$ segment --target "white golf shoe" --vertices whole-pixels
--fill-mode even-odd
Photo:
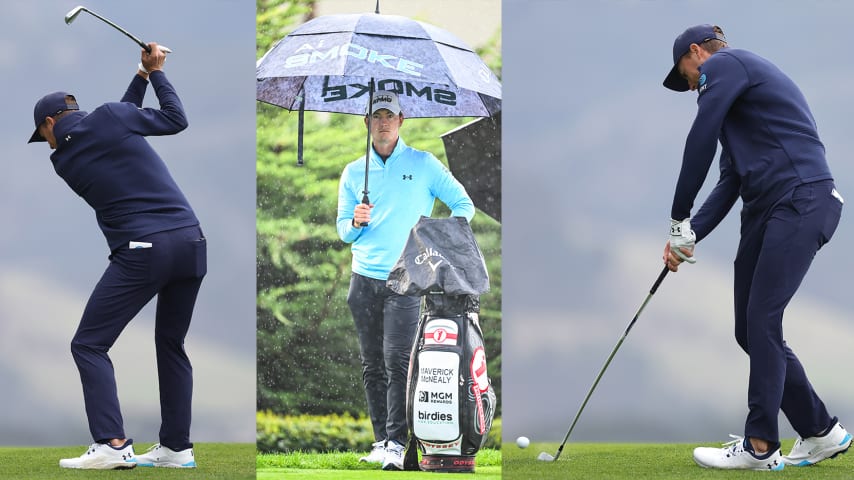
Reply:
[[[770,470],[775,471],[782,470],[785,466],[780,449],[760,459],[744,448],[745,439],[734,435],[729,435],[735,439],[724,444],[724,448],[717,448],[699,447],[694,450],[693,457],[696,463],[700,466],[706,468],[729,469],[758,470]]]
[[[385,445],[387,441],[383,440],[372,444],[372,449],[368,455],[360,458],[358,462],[377,463],[383,463],[386,454],[386,450]]]
[[[389,440],[386,447],[386,451],[382,468],[384,470],[403,470],[404,446],[392,440]]]
[[[833,458],[838,455],[847,451],[850,447],[852,443],[852,436],[838,421],[825,436],[810,437],[805,439],[801,438],[797,439],[789,455],[783,457],[783,461],[788,465],[797,466],[808,466],[829,458]]]
[[[179,451],[175,451],[158,443],[153,446],[143,454],[137,456],[137,464],[141,467],[190,468],[196,468],[193,449],[189,448]]]
[[[130,469],[137,466],[136,459],[130,439],[121,447],[112,447],[111,445],[98,443],[92,444],[85,453],[78,457],[60,460],[59,464],[62,468],[85,469],[97,469],[101,470],[116,469]]]

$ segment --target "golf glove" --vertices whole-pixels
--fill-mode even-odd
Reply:
[[[671,251],[687,262],[692,264],[697,261],[693,256],[687,257],[681,250],[681,248],[688,248],[693,252],[695,244],[696,236],[690,225],[690,218],[686,218],[685,220],[679,221],[671,219],[670,236],[670,245]]]

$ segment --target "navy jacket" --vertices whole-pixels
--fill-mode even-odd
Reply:
[[[671,218],[681,220],[690,217],[691,208],[711,165],[719,140],[722,146],[720,161],[720,180],[692,222],[698,240],[706,236],[725,216],[740,195],[743,201],[743,218],[752,218],[769,208],[787,192],[798,185],[832,178],[825,156],[825,149],[819,138],[814,120],[805,98],[794,82],[768,60],[746,50],[723,48],[711,56],[700,68],[701,75],[698,87],[698,112],[686,141],[682,165],[672,207]]]
[[[136,74],[121,102],[107,103],[90,112],[74,111],[59,119],[54,128],[57,146],[51,157],[56,173],[95,210],[97,220],[111,251],[149,234],[199,224],[192,209],[170,174],[165,164],[143,137],[151,135],[170,135],[184,130],[188,124],[179,98],[163,72],[154,70],[149,77],[160,103],[160,109],[140,108],[148,82]]]

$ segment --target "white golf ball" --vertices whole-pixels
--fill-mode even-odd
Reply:
[[[516,439],[516,443],[519,448],[525,448],[529,446],[530,442],[528,438],[524,436],[521,436]]]

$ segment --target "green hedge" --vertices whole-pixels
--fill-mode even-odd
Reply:
[[[355,418],[347,414],[281,416],[269,411],[259,411],[256,416],[257,448],[260,453],[290,453],[295,451],[310,452],[357,452],[366,451],[374,440],[369,419],[365,417]],[[501,449],[501,418],[495,418],[484,448]]]

